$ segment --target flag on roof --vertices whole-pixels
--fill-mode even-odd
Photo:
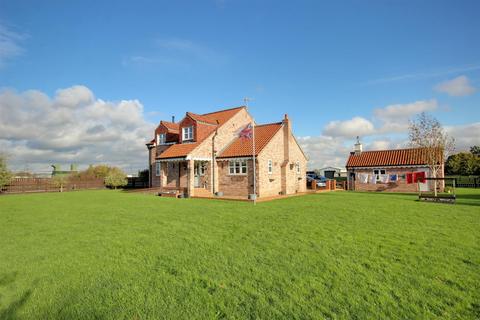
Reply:
[[[253,136],[253,128],[252,124],[248,124],[242,131],[240,131],[239,137],[245,139],[251,139]]]

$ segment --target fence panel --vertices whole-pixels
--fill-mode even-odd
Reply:
[[[45,192],[60,192],[60,186],[55,185],[54,181],[50,178],[14,178],[8,185],[3,187],[0,191],[7,194],[18,193]],[[70,191],[86,189],[100,189],[105,187],[103,179],[92,179],[84,180],[73,178],[69,178],[63,186],[63,191]]]

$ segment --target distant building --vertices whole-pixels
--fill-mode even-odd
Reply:
[[[430,169],[427,165],[426,157],[428,150],[421,148],[399,149],[371,151],[363,151],[361,141],[357,141],[354,151],[350,153],[346,166],[348,177],[348,190],[371,191],[402,192],[408,192],[429,191],[433,190],[433,183],[422,180],[425,177],[431,177]],[[442,166],[438,178],[444,177],[444,167]]]
[[[320,172],[320,175],[324,176],[329,179],[333,179],[341,177],[347,177],[347,172],[345,168],[333,167],[324,167],[317,170]]]
[[[59,164],[55,164],[51,165],[53,169],[51,175],[52,177],[57,176],[68,175],[78,173],[77,166],[76,164],[71,164],[70,166],[70,170],[61,170],[61,165]]]

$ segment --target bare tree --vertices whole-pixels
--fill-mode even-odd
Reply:
[[[447,134],[439,121],[435,118],[425,113],[420,113],[415,120],[410,121],[409,128],[409,137],[411,146],[417,148],[424,148],[425,150],[426,163],[430,171],[433,178],[437,178],[440,171],[443,167],[447,157],[454,151],[454,139]],[[437,180],[434,180],[434,193],[437,197]]]

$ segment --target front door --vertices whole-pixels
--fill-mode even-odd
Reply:
[[[194,167],[194,187],[196,188],[200,187],[200,172],[202,164],[199,162],[195,162]]]

